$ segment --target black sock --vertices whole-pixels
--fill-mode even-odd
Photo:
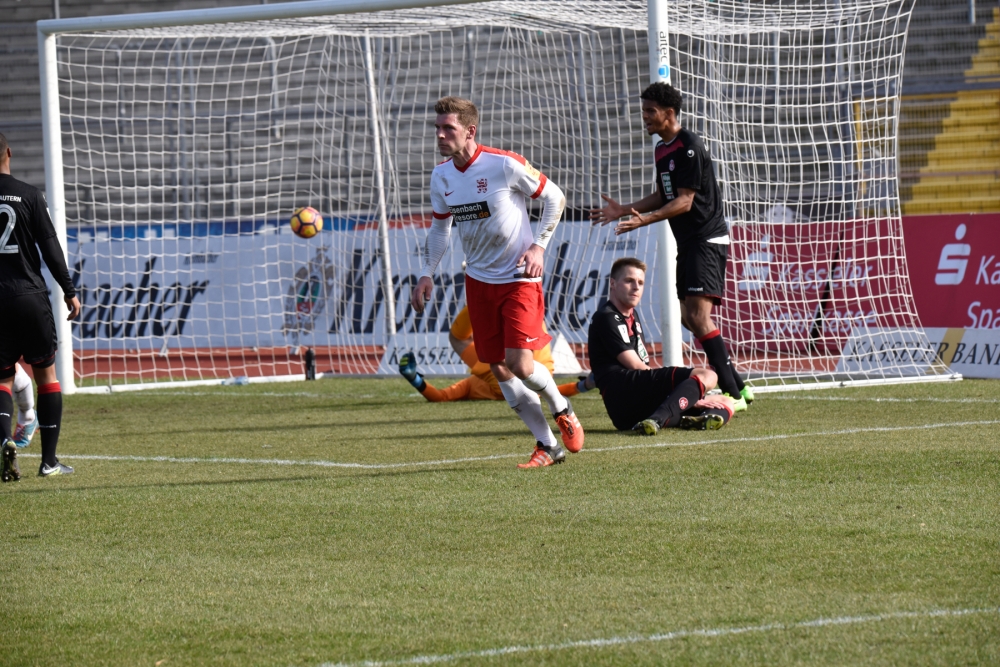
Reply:
[[[745,383],[743,379],[740,375],[735,367],[732,363],[730,358],[730,363],[729,367],[738,388],[742,392],[745,386]],[[738,397],[733,397],[738,399]]]
[[[38,386],[38,393],[36,409],[41,435],[42,462],[49,466],[53,466],[57,463],[56,452],[61,426],[62,408],[62,395],[60,385],[56,383]]]
[[[13,399],[11,393],[4,389],[0,389],[0,443],[6,442],[8,439],[12,439],[11,434],[11,426],[14,407]]]
[[[704,386],[696,378],[689,378],[679,384],[649,418],[657,422],[661,428],[676,427],[680,422],[683,413],[693,407],[695,403],[703,397]]]
[[[728,394],[735,399],[740,399],[740,389],[733,376],[733,370],[725,344],[720,331],[717,329],[698,339],[710,363],[718,377],[718,385],[722,392]]]

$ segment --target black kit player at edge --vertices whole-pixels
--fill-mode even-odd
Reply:
[[[21,477],[11,436],[11,424],[13,412],[12,387],[16,361],[22,358],[32,366],[38,388],[37,414],[42,444],[42,460],[38,475],[45,476],[72,473],[72,468],[59,463],[56,454],[62,415],[62,392],[55,373],[54,363],[58,343],[55,323],[46,285],[41,272],[42,259],[62,289],[71,319],[79,315],[80,307],[61,247],[42,195],[38,189],[15,178],[10,173],[12,153],[4,136],[0,133],[0,311],[3,321],[0,327],[0,448],[2,455],[1,481],[15,481]]]

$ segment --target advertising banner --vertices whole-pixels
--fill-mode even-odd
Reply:
[[[286,225],[277,224],[246,230],[225,227],[130,229],[113,237],[96,229],[72,229],[68,245],[70,271],[80,293],[83,315],[73,323],[74,347],[80,350],[169,350],[193,348],[248,348],[318,346],[376,346],[390,349],[382,365],[387,367],[398,354],[412,349],[440,372],[465,372],[465,368],[448,344],[447,333],[454,317],[465,304],[463,253],[456,233],[435,277],[435,294],[422,315],[410,307],[410,294],[420,275],[426,226],[421,224],[395,225],[388,230],[392,279],[387,289],[377,229],[368,226],[338,227],[307,240],[294,236]],[[605,296],[612,260],[627,253],[654,263],[655,240],[645,231],[630,238],[581,242],[591,229],[589,223],[563,222],[546,250],[546,322],[551,334],[561,334],[567,343],[586,343],[590,319]],[[650,342],[659,341],[657,299],[647,299],[640,316],[649,323]],[[387,302],[395,305],[394,334],[387,325]]]
[[[755,349],[773,352],[805,354],[814,353],[837,355],[855,331],[878,327],[899,327],[892,314],[903,311],[898,284],[902,264],[890,247],[893,240],[878,236],[884,221],[871,220],[821,222],[804,220],[777,206],[764,222],[734,226],[730,231],[734,242],[730,247],[729,289],[734,298],[724,300],[720,309],[728,326],[722,328],[729,340],[750,342]]]
[[[1000,377],[1000,244],[1000,214],[953,214],[949,215],[911,216],[903,219],[909,275],[919,316],[931,339],[939,347],[941,359],[956,371],[971,377]]]

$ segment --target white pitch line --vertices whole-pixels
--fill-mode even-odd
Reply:
[[[890,397],[857,398],[838,396],[814,396],[792,395],[767,395],[765,400],[786,400],[819,401],[864,402],[909,403],[925,402],[946,403],[1000,404],[1000,399],[960,398],[956,399],[925,397],[894,398]]]
[[[204,458],[192,457],[113,455],[60,454],[61,458],[79,460],[142,462],[236,464],[283,466],[305,466],[375,470],[436,466],[524,457],[524,453],[509,453],[483,456],[423,461],[377,464],[311,460],[270,459],[208,457]],[[965,426],[998,425],[1000,420],[983,420],[894,427],[875,427],[789,434],[683,442],[648,442],[611,447],[585,449],[580,453],[599,453],[643,449],[765,442],[791,439],[851,435],[855,434],[923,430]],[[38,458],[41,454],[19,454],[20,457]]]
[[[661,642],[691,637],[721,637],[741,634],[848,625],[877,622],[900,619],[956,617],[978,614],[1000,614],[999,608],[970,609],[890,612],[881,614],[817,619],[789,624],[777,623],[749,626],[674,631],[649,635],[638,635],[580,640],[554,644],[510,646],[476,651],[468,651],[449,654],[427,655],[381,661],[371,660],[349,663],[324,663],[319,667],[394,667],[404,665],[421,665],[446,663],[466,659],[495,657],[504,655],[558,651],[580,648],[602,648],[614,646]]]

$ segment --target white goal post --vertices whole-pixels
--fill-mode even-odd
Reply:
[[[569,209],[546,253],[546,319],[564,372],[586,362],[587,324],[605,296],[610,265],[617,256],[636,255],[650,264],[650,287],[641,314],[654,355],[662,363],[704,364],[700,349],[681,329],[671,280],[672,238],[664,223],[621,237],[586,220],[604,193],[623,201],[640,199],[653,187],[652,142],[641,127],[638,94],[652,80],[669,80],[685,95],[682,124],[704,137],[715,162],[732,239],[725,297],[717,316],[737,367],[757,389],[806,388],[851,383],[930,381],[957,377],[939,363],[916,314],[904,256],[895,157],[902,60],[912,0],[660,0],[656,2],[581,0],[458,2],[443,0],[320,1],[38,22],[48,202],[84,306],[81,321],[62,325],[59,373],[65,390],[90,391],[226,381],[245,375],[251,382],[301,377],[304,351],[312,348],[321,374],[392,374],[400,353],[415,350],[423,372],[462,374],[466,369],[447,344],[448,325],[464,303],[463,257],[457,239],[440,268],[432,307],[420,316],[408,305],[431,213],[427,183],[437,157],[431,128],[434,101],[445,94],[469,97],[481,108],[481,142],[521,153],[566,192]],[[299,206],[313,206],[324,215],[325,229],[311,240],[293,236],[286,221]]]

